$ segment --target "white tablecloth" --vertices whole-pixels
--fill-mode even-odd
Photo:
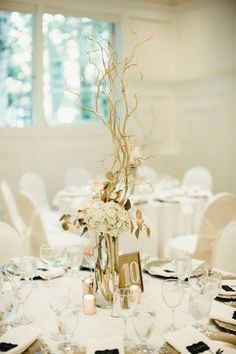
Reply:
[[[79,324],[76,330],[73,338],[79,345],[84,346],[89,338],[100,337],[106,338],[112,336],[123,335],[124,329],[123,320],[119,318],[111,318],[111,309],[103,309],[97,308],[97,314],[89,316],[83,315],[81,310],[79,316]],[[35,319],[34,323],[42,329],[42,338],[50,347],[53,354],[60,353],[58,346],[59,342],[55,341],[50,338],[50,333],[54,332],[57,328],[55,315],[48,305],[47,296],[47,287],[46,282],[40,281],[36,281],[37,287],[34,288],[32,293],[26,304],[26,310],[33,315]],[[163,301],[161,292],[162,280],[158,278],[152,277],[148,274],[144,274],[144,292],[142,296],[141,304],[145,302],[152,305],[156,310],[156,319],[154,331],[150,339],[150,343],[155,344],[157,354],[160,347],[165,341],[164,329],[169,326],[171,321],[170,310]],[[188,292],[186,292],[183,302],[177,309],[175,319],[175,323],[179,328],[187,325],[193,324],[193,319],[188,313]],[[78,296],[81,297],[81,278],[73,278],[67,279],[62,277],[55,280],[63,285],[65,281],[72,281],[74,286],[78,287]],[[138,340],[134,333],[132,326],[132,320],[130,320],[128,331],[130,337],[136,344]],[[82,272],[82,276],[86,276],[86,272]]]

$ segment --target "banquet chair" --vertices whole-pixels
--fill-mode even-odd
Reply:
[[[191,168],[185,172],[182,182],[183,182],[183,185],[190,186],[199,186],[210,191],[212,191],[212,184],[213,186],[212,176],[208,169],[204,167],[198,166]]]
[[[89,181],[91,181],[92,177],[90,173],[86,168],[80,167],[70,168],[65,174],[64,179],[64,186],[67,187],[72,187],[70,186],[78,187],[82,187],[86,185],[88,185]]]
[[[74,246],[82,246],[83,242],[80,236],[74,232],[68,231],[64,231],[61,226],[58,219],[58,225],[53,228],[48,228],[44,222],[40,211],[32,197],[26,193],[19,193],[17,200],[19,209],[23,219],[27,224],[30,231],[29,243],[29,247],[32,255],[39,256],[39,249],[42,244],[48,244],[56,248],[61,254],[65,251],[67,247]]]
[[[156,172],[152,167],[144,165],[138,166],[136,174],[137,178],[141,178],[147,183],[151,184],[151,185],[157,182],[158,177]]]
[[[173,238],[169,240],[168,245],[169,252],[170,254],[177,250],[182,250],[188,252],[193,255],[194,258],[205,260],[208,264],[212,264],[214,257],[214,253],[219,239],[222,231],[228,224],[236,219],[236,196],[230,193],[219,193],[209,201],[205,208],[199,231],[197,235],[188,235],[178,236]]]
[[[13,227],[6,223],[0,221],[0,259],[1,263],[2,263],[9,259],[13,257],[18,257],[23,256],[25,255],[24,246],[21,238]]]
[[[27,245],[28,229],[19,212],[19,210],[17,206],[16,200],[10,187],[6,181],[2,181],[0,185],[1,191],[3,198],[4,203],[6,210],[7,216],[7,220],[10,225],[14,227],[21,239],[24,245],[26,253],[27,253]]]
[[[216,248],[213,263],[214,267],[227,271],[232,272],[236,274],[236,259],[235,255],[236,245],[236,221],[234,221],[226,226],[221,235]]]
[[[47,194],[45,185],[41,177],[41,176],[34,172],[28,171],[23,174],[20,178],[19,183],[20,191],[23,192],[27,192],[35,201],[40,207],[41,208],[50,210],[50,205]]]

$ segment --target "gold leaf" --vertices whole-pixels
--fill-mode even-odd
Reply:
[[[133,233],[134,227],[134,225],[132,221],[130,222],[131,226],[131,230],[130,228],[131,232],[132,233]]]
[[[114,178],[114,176],[112,172],[110,171],[109,170],[106,174],[106,178],[110,181]]]
[[[87,232],[88,230],[89,229],[85,226],[80,236],[81,236]]]
[[[139,234],[139,229],[136,229],[135,234],[135,235],[138,240]]]
[[[142,213],[138,208],[136,212],[136,217],[137,219],[141,219],[142,221]]]
[[[64,221],[62,224],[62,228],[67,231],[71,228],[70,227],[71,223],[67,221]]]
[[[139,219],[137,222],[138,229],[141,231],[142,231],[142,223]]]
[[[61,221],[65,219],[66,215],[64,214],[60,217],[59,221]]]
[[[151,231],[151,230],[147,225],[146,230],[147,236],[150,237]]]
[[[131,208],[131,204],[129,199],[128,198],[124,205],[125,210],[129,210]]]

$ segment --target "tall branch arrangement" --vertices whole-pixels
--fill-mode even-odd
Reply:
[[[106,179],[99,192],[99,199],[105,203],[112,201],[118,204],[126,210],[131,209],[131,204],[129,200],[129,195],[130,191],[129,184],[130,167],[131,139],[127,132],[127,126],[128,122],[138,106],[137,93],[133,94],[133,104],[131,107],[128,96],[126,77],[127,71],[136,66],[135,56],[138,48],[150,38],[136,44],[133,49],[131,55],[120,61],[117,53],[112,44],[108,41],[108,50],[97,41],[90,39],[97,48],[88,52],[89,61],[95,68],[97,72],[96,81],[96,91],[94,107],[92,108],[80,104],[80,107],[90,112],[98,118],[109,132],[111,136],[114,148],[113,159],[110,169],[106,173]],[[145,227],[148,237],[150,234],[150,229],[144,223],[141,211],[137,209],[135,218],[137,229],[130,218],[131,233],[135,228],[135,234],[137,238],[141,230]],[[100,109],[99,100],[101,97],[105,97],[108,107],[108,117],[104,116]],[[72,223],[71,220],[71,215],[63,215],[62,217],[64,229],[68,229]],[[84,226],[84,231],[87,231],[87,227],[82,216],[74,220],[73,225],[77,222],[78,226]],[[101,60],[99,64],[94,62],[93,57],[95,53],[99,53]],[[80,93],[74,93],[80,97]]]

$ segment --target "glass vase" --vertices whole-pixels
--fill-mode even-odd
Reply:
[[[95,287],[96,295],[96,303],[98,307],[105,308],[110,308],[113,302],[113,297],[115,290],[119,284],[119,241],[117,237],[114,237],[107,234],[97,234],[97,251],[95,269],[95,275],[96,289]]]

